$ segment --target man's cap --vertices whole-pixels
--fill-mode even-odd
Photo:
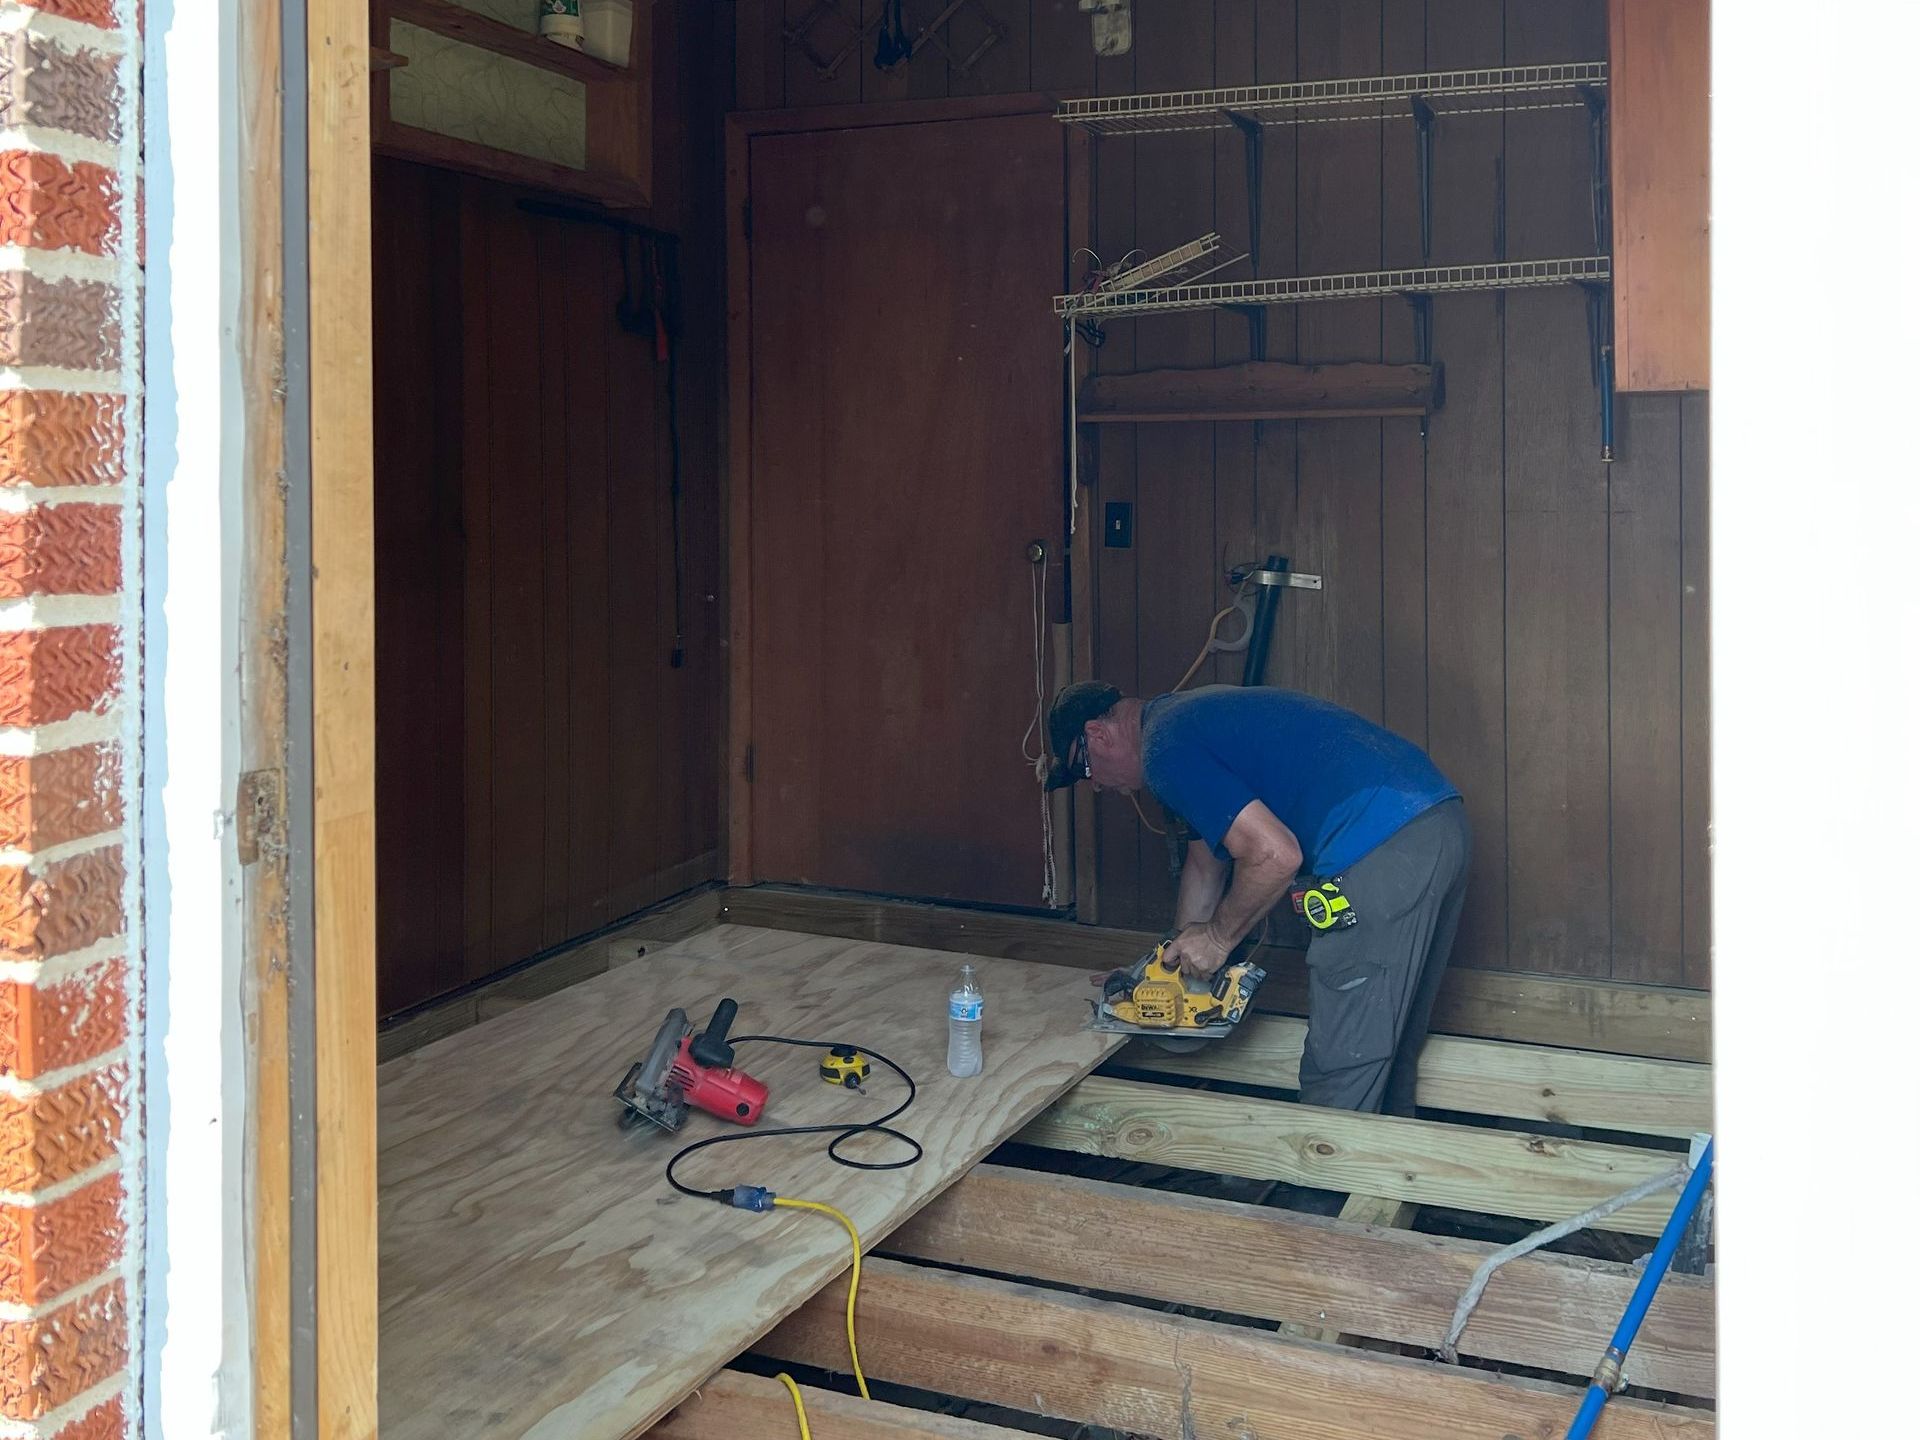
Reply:
[[[1046,781],[1046,790],[1051,791],[1069,786],[1084,777],[1084,768],[1072,764],[1072,753],[1088,722],[1104,716],[1123,699],[1122,691],[1110,684],[1093,681],[1081,681],[1064,686],[1055,697],[1048,715],[1048,734],[1054,759]]]

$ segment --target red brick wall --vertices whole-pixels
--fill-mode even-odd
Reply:
[[[0,0],[0,393],[0,1434],[63,1440],[120,1440],[135,1433],[138,1282],[130,1198],[139,1194],[132,1101],[137,1088],[138,951],[128,944],[129,874],[135,864],[123,736],[139,642],[124,631],[122,606],[137,557],[130,535],[128,288],[137,275],[123,146],[137,47],[114,0]]]

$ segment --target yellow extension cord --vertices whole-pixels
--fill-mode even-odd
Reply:
[[[858,1232],[848,1216],[833,1206],[822,1203],[775,1196],[773,1202],[776,1207],[808,1210],[831,1216],[843,1225],[851,1238],[853,1255],[846,1315],[846,1330],[853,1374],[862,1399],[872,1399],[859,1361],[854,1324],[855,1311],[861,1268],[861,1247]],[[811,1440],[811,1433],[800,1390],[788,1374],[781,1372],[776,1378],[787,1388],[793,1400],[800,1429],[801,1440]]]

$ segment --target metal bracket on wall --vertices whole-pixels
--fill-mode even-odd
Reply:
[[[1245,176],[1245,196],[1248,218],[1248,244],[1249,260],[1253,275],[1257,278],[1261,275],[1261,267],[1263,144],[1264,127],[1257,118],[1229,109],[1222,112],[1240,133],[1243,141]]]
[[[1590,184],[1594,250],[1598,253],[1608,249],[1610,238],[1610,189],[1608,155],[1607,92],[1593,85],[1582,85],[1577,88],[1589,110]]]
[[[1611,463],[1615,460],[1614,388],[1611,283],[1582,281],[1581,286],[1586,295],[1591,377],[1601,396],[1602,463]]]
[[[1433,360],[1433,295],[1423,292],[1404,292],[1401,297],[1412,310],[1415,329],[1415,347],[1416,363],[1428,366],[1432,373],[1432,390],[1429,410],[1420,416],[1420,434],[1423,439],[1427,438],[1429,414],[1444,407],[1445,399],[1444,367]]]
[[[1423,261],[1430,260],[1432,252],[1432,208],[1435,110],[1424,95],[1415,95],[1409,98],[1415,131],[1421,254]]]

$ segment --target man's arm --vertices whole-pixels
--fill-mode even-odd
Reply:
[[[1240,811],[1223,840],[1233,860],[1233,881],[1208,921],[1187,921],[1183,910],[1184,927],[1171,945],[1167,958],[1188,973],[1208,977],[1222,966],[1233,949],[1282,898],[1303,861],[1297,838],[1262,802],[1253,800]],[[1182,897],[1185,901],[1186,883],[1183,875]]]
[[[1197,840],[1189,843],[1186,862],[1181,875],[1176,907],[1175,926],[1179,929],[1212,921],[1226,887],[1228,868],[1205,842]]]

